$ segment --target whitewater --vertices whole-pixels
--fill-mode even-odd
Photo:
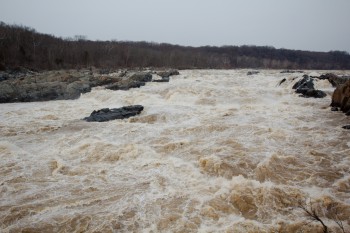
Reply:
[[[315,87],[327,92],[327,97],[320,99],[299,97],[292,89],[293,84],[304,74],[283,74],[276,70],[262,70],[259,74],[247,76],[247,70],[182,70],[178,76],[172,76],[169,83],[147,83],[144,87],[122,91],[114,91],[98,87],[76,100],[0,104],[0,232],[323,232],[320,223],[308,219],[300,205],[316,208],[322,219],[334,232],[341,232],[334,220],[335,216],[348,228],[350,224],[350,131],[342,129],[343,125],[349,124],[349,118],[342,113],[330,111],[331,95],[334,89],[326,80],[315,80]],[[105,122],[86,122],[82,119],[95,110],[103,108],[115,108],[138,104],[143,105],[144,109],[141,114],[128,119]],[[338,70],[338,74],[350,74]],[[306,71],[307,75],[316,71]],[[285,82],[278,85],[285,78]]]

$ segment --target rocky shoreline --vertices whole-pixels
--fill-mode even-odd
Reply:
[[[93,87],[100,86],[104,86],[108,89],[115,90],[127,90],[131,88],[138,88],[145,85],[148,82],[154,81],[161,82],[168,82],[170,76],[179,74],[178,70],[156,71],[107,71],[98,70],[94,71],[90,70],[71,70],[49,71],[37,72],[28,70],[22,69],[8,71],[0,73],[0,103],[27,102],[57,100],[66,100],[79,98],[82,93],[90,92]]]

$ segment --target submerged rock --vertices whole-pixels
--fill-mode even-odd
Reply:
[[[341,128],[345,129],[350,130],[350,125],[346,125]]]
[[[251,71],[247,72],[247,74],[248,76],[257,74],[261,73],[258,71]]]
[[[117,119],[122,119],[131,117],[141,113],[141,111],[145,108],[141,105],[133,105],[129,106],[125,106],[120,108],[108,109],[110,108],[104,108],[99,110],[95,110],[91,113],[89,117],[85,117],[84,120],[91,122],[95,121],[96,122],[103,122],[112,120]]]
[[[151,81],[153,82],[169,82],[170,80],[170,78],[168,77],[163,77],[160,79],[155,79]]]
[[[282,70],[284,71],[279,72],[283,74],[284,73],[303,73],[303,71],[299,70]]]
[[[286,80],[286,78],[282,79],[278,84],[278,86],[279,86],[285,82]]]

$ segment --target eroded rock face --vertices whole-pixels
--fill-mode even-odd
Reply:
[[[139,105],[133,105],[129,106],[125,106],[120,108],[108,109],[110,108],[105,108],[95,111],[92,112],[89,117],[86,117],[83,119],[89,122],[103,122],[118,119],[122,119],[131,117],[141,113],[141,112],[144,108],[143,106]]]
[[[332,96],[332,101],[331,106],[334,107],[338,107],[342,111],[348,115],[350,115],[350,80],[349,80],[343,84],[338,86],[335,90]]]

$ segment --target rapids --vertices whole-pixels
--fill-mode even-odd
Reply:
[[[316,88],[326,91],[327,97],[323,99],[301,98],[290,88],[303,74],[282,74],[277,71],[265,70],[256,75],[246,76],[247,70],[186,70],[171,78],[169,83],[148,83],[143,87],[126,91],[115,91],[97,88],[75,100],[26,103],[0,104],[0,232],[322,232],[321,224],[309,220],[299,205],[314,205],[326,225],[336,232],[340,232],[335,221],[335,215],[349,231],[350,220],[350,132],[340,127],[350,123],[349,118],[340,112],[331,112],[329,107],[333,90],[328,81],[316,81]],[[140,104],[145,107],[141,114],[132,118],[101,123],[81,121],[94,110]],[[278,87],[279,81],[284,78],[288,80]]]

